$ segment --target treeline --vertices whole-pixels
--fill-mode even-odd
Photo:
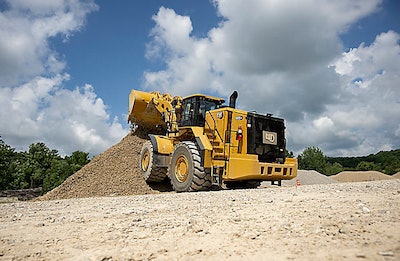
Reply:
[[[20,152],[16,152],[15,149],[8,145],[0,138],[0,190],[10,190],[42,187],[44,192],[49,191],[61,184],[64,180],[77,171],[89,162],[88,153],[76,151],[71,154],[64,157],[60,156],[57,150],[52,150],[43,143],[39,142],[30,145],[28,151]]]
[[[370,170],[375,170],[380,171],[386,174],[392,175],[400,171],[400,149],[395,150],[387,151],[382,151],[375,154],[371,154],[367,156],[357,157],[328,157],[327,160],[331,163],[336,162],[340,164],[347,169]]]
[[[333,175],[346,170],[368,171],[370,170],[379,171],[388,175],[392,175],[400,171],[400,149],[389,151],[383,151],[368,156],[356,157],[328,157],[317,147],[308,147],[298,156],[299,166],[300,169],[314,170],[327,175]]]

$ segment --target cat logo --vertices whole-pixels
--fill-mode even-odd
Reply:
[[[277,145],[277,133],[273,132],[263,131],[263,142],[264,144]]]

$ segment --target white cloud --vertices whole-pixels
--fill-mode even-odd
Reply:
[[[400,119],[400,47],[399,43],[400,39],[400,35],[393,31],[389,31],[380,34],[370,46],[363,44],[343,54],[334,65],[341,78],[341,86],[343,90],[341,98],[341,103],[329,106],[328,110],[331,114],[338,127],[353,130],[350,134],[359,141],[359,146],[349,150],[350,152],[360,154],[367,152],[374,152],[386,149],[396,149],[400,147],[400,138],[396,133]],[[353,68],[350,70],[343,70],[343,63],[348,68]],[[354,59],[347,59],[350,55]]]
[[[79,31],[85,23],[86,15],[91,12],[96,10],[97,6],[91,1],[68,0],[58,1],[20,0],[14,0],[8,2],[10,8],[0,13],[0,87],[9,86],[14,86],[30,80],[31,78],[44,73],[56,73],[64,68],[64,62],[57,59],[55,51],[50,49],[48,42],[49,38],[59,35],[67,38],[76,31]]]
[[[289,134],[295,142],[299,140],[304,141],[304,143],[322,147],[334,155],[366,155],[383,150],[398,149],[400,145],[400,138],[398,134],[398,122],[400,122],[400,74],[400,47],[399,43],[400,35],[392,30],[377,36],[374,42],[369,47],[362,43],[358,48],[354,48],[338,56],[333,66],[338,74],[340,81],[340,88],[337,88],[338,96],[337,102],[327,105],[323,115],[329,115],[330,122],[326,122],[323,117],[316,120],[312,126],[306,123],[298,124],[289,123]],[[324,126],[328,129],[322,131],[319,127]],[[312,139],[308,139],[306,133],[311,135]]]
[[[62,88],[63,82],[69,79],[69,75],[58,75],[51,78],[37,77],[30,82],[21,86],[13,88],[0,88],[0,100],[3,109],[0,111],[1,135],[7,143],[21,150],[26,150],[29,144],[40,141],[52,148],[57,149],[63,154],[68,154],[76,150],[88,151],[93,155],[98,154],[123,137],[126,132],[116,118],[110,123],[110,117],[105,104],[94,92],[94,88],[89,85],[78,87],[72,91]]]
[[[319,131],[329,131],[329,129],[333,127],[334,124],[332,120],[328,117],[324,116],[325,117],[322,117],[313,121],[313,124],[315,128]]]
[[[369,47],[364,44],[345,53],[339,36],[362,18],[379,11],[380,0],[337,1],[265,1],[215,0],[215,5],[223,22],[209,31],[207,37],[197,38],[190,35],[193,29],[189,17],[177,14],[172,9],[162,8],[153,18],[156,24],[152,31],[147,56],[157,58],[166,64],[165,69],[144,74],[146,87],[184,96],[191,93],[210,93],[227,97],[234,89],[239,91],[238,105],[245,110],[256,110],[262,113],[271,112],[287,120],[288,129],[287,133],[289,149],[299,152],[308,146],[319,146],[327,155],[364,155],[376,152],[384,148],[400,148],[400,141],[396,131],[400,120],[399,73],[400,69],[399,34],[393,31],[381,33]]]
[[[126,134],[127,130],[122,127],[117,118],[111,120],[107,107],[94,91],[94,87],[88,84],[71,90],[64,88],[65,82],[69,80],[70,76],[64,72],[65,62],[59,59],[57,52],[50,48],[49,42],[51,38],[59,35],[66,39],[84,26],[87,15],[98,9],[93,1],[65,0],[44,1],[36,0],[14,0],[8,2],[8,8],[0,14],[0,103],[2,107],[0,111],[0,135],[8,144],[20,150],[26,150],[31,143],[38,142],[45,142],[50,148],[59,150],[63,154],[68,154],[76,150],[81,150],[96,155],[119,140]]]
[[[155,21],[158,26],[153,29],[151,35],[154,35],[155,44],[153,47],[164,44],[170,48],[172,52],[170,54],[177,56],[181,55],[186,54],[190,51],[190,46],[192,42],[189,36],[193,28],[189,17],[181,16],[177,16],[173,10],[161,7],[159,11],[157,16],[153,16],[153,20]]]

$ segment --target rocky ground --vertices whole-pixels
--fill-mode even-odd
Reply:
[[[333,179],[314,171],[299,171],[297,179],[282,182],[282,187],[272,186],[265,181],[260,189],[244,190],[226,190],[190,193],[171,193],[168,183],[150,187],[144,181],[138,168],[138,159],[144,139],[128,134],[124,139],[98,156],[58,187],[35,201],[12,202],[0,203],[0,260],[194,260],[361,260],[400,260],[400,180],[380,173],[370,173],[366,176],[351,174],[352,178],[367,177],[367,182],[340,183],[347,175],[340,175]]]
[[[261,188],[250,190],[227,190],[192,193],[176,193],[172,192],[143,195],[84,198],[0,204],[0,260],[222,260],[400,260],[400,179],[393,180],[351,183],[342,183]]]

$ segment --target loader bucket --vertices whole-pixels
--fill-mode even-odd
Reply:
[[[166,111],[171,109],[171,105],[168,99],[170,97],[165,97],[166,95],[162,95],[158,92],[145,92],[134,90],[132,90],[129,96],[129,109],[128,122],[134,123],[139,126],[146,127],[152,127],[165,124],[162,118],[162,114]]]

